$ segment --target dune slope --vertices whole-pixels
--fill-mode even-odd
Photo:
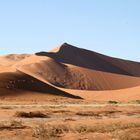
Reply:
[[[27,73],[32,76],[38,78],[36,79],[41,79],[54,85],[59,87],[72,89],[91,90],[110,90],[126,88],[132,87],[140,85],[140,79],[139,77],[135,77],[117,74],[105,72],[98,71],[71,65],[65,64],[59,63],[61,62],[57,62],[53,59],[48,57],[34,56],[36,55],[29,57],[22,62],[21,61],[22,65],[16,68],[22,72]],[[38,61],[33,61],[36,60]]]

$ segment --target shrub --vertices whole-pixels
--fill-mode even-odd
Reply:
[[[34,117],[39,118],[48,118],[50,117],[46,114],[42,113],[38,111],[36,112],[16,112],[15,116],[17,117],[30,118],[36,118]]]
[[[136,100],[136,103],[140,104],[140,100]]]
[[[111,101],[111,100],[107,102],[110,104],[118,104],[118,102],[116,101]]]

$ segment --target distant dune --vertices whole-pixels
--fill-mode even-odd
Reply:
[[[48,95],[59,96],[74,98],[79,99],[81,98],[86,99],[107,100],[111,99],[122,100],[134,100],[140,98],[140,63],[111,57],[103,55],[98,53],[83,49],[64,43],[59,47],[49,52],[41,52],[34,54],[13,54],[5,56],[0,56],[0,96],[20,96],[20,94],[24,95],[24,93],[30,93],[34,92],[41,93]]]

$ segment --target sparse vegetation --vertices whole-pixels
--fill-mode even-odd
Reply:
[[[47,118],[51,117],[49,116],[48,115],[38,111],[34,112],[16,112],[15,115],[16,117],[29,118]]]
[[[99,113],[97,113],[91,111],[87,112],[79,112],[75,114],[80,116],[87,117],[95,117],[97,119],[101,119],[102,117],[103,116]]]
[[[116,101],[111,100],[107,102],[110,104],[118,104],[118,102]]]
[[[1,106],[0,109],[12,109],[12,107],[8,106]]]
[[[69,128],[67,126],[59,124],[60,125],[48,125],[50,124],[46,125],[43,123],[40,124],[36,127],[33,129],[33,136],[38,138],[46,140],[44,139],[48,138],[49,139],[53,137],[61,137],[64,133],[68,133],[69,132]]]
[[[68,126],[68,125],[61,124],[49,125],[51,124],[46,125],[43,123],[34,128],[33,132],[33,136],[39,138],[44,138],[44,140],[48,138],[49,139],[53,138],[62,137],[64,134],[69,133],[77,133],[81,134],[96,133],[112,133],[115,138],[121,137],[121,140],[126,140],[127,137],[126,137],[121,134],[119,135],[120,136],[116,135],[116,131],[119,132],[126,130],[133,129],[133,128],[136,129],[140,127],[140,123],[133,123],[131,122],[126,124],[119,122],[118,123],[114,123],[106,124],[106,125],[101,123],[92,125],[80,124]]]
[[[136,100],[136,103],[139,104],[140,104],[140,100]]]
[[[20,136],[24,136],[27,133],[26,139],[37,140],[58,140],[67,139],[67,137],[71,137],[74,139],[86,139],[90,140],[103,139],[107,139],[130,140],[139,140],[140,125],[139,116],[140,111],[139,106],[127,106],[109,105],[101,107],[102,106],[96,107],[92,106],[84,107],[76,106],[76,108],[72,106],[66,108],[64,106],[57,108],[44,108],[40,105],[37,109],[35,105],[33,105],[29,108],[28,106],[23,109],[21,104],[20,108],[15,108],[11,105],[11,110],[3,110],[1,107],[1,115],[4,111],[8,117],[13,117],[14,120],[3,121],[6,119],[0,121],[0,139],[3,139],[3,133],[7,133],[8,139],[11,134],[15,140],[20,138]],[[43,118],[47,118],[51,116],[51,119],[41,119]],[[132,134],[127,136],[127,133]]]
[[[115,139],[122,140],[140,140],[139,133],[140,135],[140,129],[138,128],[134,128],[126,130],[118,132],[117,132],[113,134],[112,139],[117,138]]]
[[[112,123],[107,125],[102,124],[90,125],[80,125],[76,126],[75,130],[79,133],[88,133],[92,132],[93,134],[93,132],[104,133],[109,132],[107,133],[119,130],[122,130],[132,128],[140,127],[140,123],[136,124],[138,123],[130,123],[126,124],[116,123]]]
[[[41,139],[45,139],[49,137],[48,132],[45,125],[43,123],[39,125],[33,129],[33,137],[40,138]]]
[[[75,119],[71,118],[67,118],[63,121],[77,121]]]
[[[114,110],[110,109],[109,110],[101,111],[98,112],[94,111],[87,111],[77,112],[76,115],[77,115],[85,117],[93,117],[97,119],[102,119],[104,117],[114,117],[112,116],[119,114],[117,113],[121,113],[122,112],[118,110]]]
[[[7,130],[18,129],[24,129],[26,126],[23,125],[21,121],[11,120],[10,122],[8,121],[9,122],[5,121],[0,123],[0,130],[9,129]]]

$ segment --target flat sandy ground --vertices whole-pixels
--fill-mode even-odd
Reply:
[[[79,102],[63,103],[56,103],[36,102],[31,101],[26,102],[22,102],[8,101],[1,100],[0,109],[0,140],[67,140],[65,139],[74,140],[140,140],[140,104],[136,103],[129,103],[125,104],[121,103],[90,103]]]

